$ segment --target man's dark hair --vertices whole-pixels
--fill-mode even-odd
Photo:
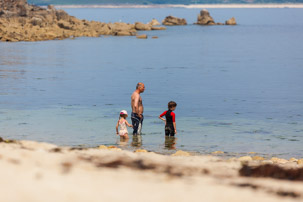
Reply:
[[[173,101],[170,101],[168,104],[168,109],[170,109],[177,106],[177,103]]]
[[[137,82],[136,89],[137,89],[144,84],[140,82],[138,84]]]

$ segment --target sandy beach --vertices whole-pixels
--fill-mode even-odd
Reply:
[[[199,9],[206,8],[303,8],[303,4],[295,4],[287,3],[285,4],[193,4],[189,5],[177,4],[166,4],[146,5],[138,5],[132,4],[114,5],[116,4],[108,5],[55,5],[56,8],[191,8],[191,9],[195,8]]]
[[[85,149],[66,147],[59,147],[55,145],[30,141],[1,141],[0,146],[1,192],[3,201],[130,201],[234,201],[265,201],[269,202],[290,201],[303,201],[303,180],[293,181],[268,178],[259,178],[243,177],[239,176],[239,170],[246,161],[242,159],[225,160],[215,156],[191,156],[188,152],[178,151],[172,156],[166,156],[142,150],[136,152],[124,151],[118,148],[102,146],[98,148],[89,148]],[[296,162],[276,164],[286,168],[301,169],[303,165]],[[263,164],[259,161],[250,161],[249,164]]]

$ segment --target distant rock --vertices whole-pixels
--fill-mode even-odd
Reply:
[[[145,24],[140,22],[136,22],[135,25],[135,29],[138,30],[144,30],[148,31],[152,29],[152,25],[149,24]]]
[[[216,24],[214,20],[210,15],[208,11],[209,10],[204,9],[202,11],[201,9],[199,16],[198,14],[197,23],[195,24],[202,25],[214,25]]]
[[[30,23],[34,26],[40,26],[41,27],[43,23],[43,20],[41,18],[37,17],[33,17],[30,21]]]
[[[151,30],[166,30],[166,27],[151,27]]]
[[[158,36],[152,36],[152,39],[158,39]]]
[[[136,25],[130,24],[119,22],[115,22],[117,23],[111,23],[107,24],[107,25],[109,29],[108,31],[112,34],[110,35],[123,36],[132,36],[136,35],[136,31],[135,26]]]
[[[160,22],[159,22],[155,19],[152,20],[152,21],[147,24],[150,24],[152,26],[156,26],[161,25]]]
[[[236,21],[234,17],[226,21],[225,24],[223,23],[219,23],[221,22],[216,23],[212,17],[210,15],[209,11],[205,9],[203,9],[202,11],[201,9],[199,16],[198,14],[197,23],[194,24],[202,25],[236,25]]]
[[[147,35],[145,34],[141,34],[143,35],[137,35],[137,38],[140,39],[147,39]]]
[[[236,25],[237,24],[235,18],[233,17],[231,18],[224,23],[227,25]]]
[[[187,25],[187,21],[183,18],[179,18],[171,16],[167,16],[162,22],[162,24],[168,26],[183,25]]]

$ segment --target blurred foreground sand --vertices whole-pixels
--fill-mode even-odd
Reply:
[[[135,153],[118,149],[109,149],[105,147],[86,149],[77,149],[66,147],[59,147],[55,145],[30,141],[18,141],[14,143],[0,143],[0,157],[1,201],[41,202],[42,201],[112,201],[192,201],[223,202],[227,201],[240,202],[271,201],[275,202],[284,201],[303,201],[303,181],[296,181],[278,180],[266,178],[254,178],[240,177],[238,171],[241,167],[241,161],[228,161],[212,156],[166,156],[148,152]]]

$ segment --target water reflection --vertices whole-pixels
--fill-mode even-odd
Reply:
[[[119,146],[123,148],[126,148],[128,145],[129,138],[120,137],[120,139],[118,143]]]
[[[165,136],[165,149],[174,150],[176,149],[176,138],[172,136]]]
[[[25,65],[27,60],[26,56],[24,54],[24,48],[20,48],[20,47],[13,44],[3,43],[1,43],[0,46],[1,51],[0,58],[0,66],[12,66],[21,65]]]
[[[142,145],[142,136],[140,135],[133,135],[132,140],[131,146],[136,147],[141,147]]]
[[[22,79],[24,75],[27,72],[24,70],[19,70],[13,69],[11,70],[7,69],[3,69],[0,64],[0,78],[3,79],[14,79],[14,80],[18,79]]]

